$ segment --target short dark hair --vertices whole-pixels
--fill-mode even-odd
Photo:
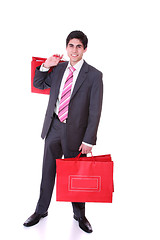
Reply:
[[[85,50],[87,48],[88,40],[87,36],[81,31],[79,31],[75,30],[77,31],[72,31],[68,36],[66,40],[66,48],[70,40],[75,38],[80,40],[84,47]]]

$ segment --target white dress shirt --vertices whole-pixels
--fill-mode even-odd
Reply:
[[[70,61],[64,73],[61,84],[59,93],[58,97],[54,111],[56,114],[57,116],[58,114],[59,106],[62,93],[65,83],[66,80],[69,74],[69,67],[71,67]],[[75,71],[73,73],[73,79],[71,93],[72,94],[77,78],[82,66],[84,62],[84,61],[82,58],[79,62],[74,65]],[[50,68],[45,68],[43,63],[40,68],[40,71],[48,71],[49,69]],[[83,142],[82,143],[90,147],[93,147],[93,145]]]

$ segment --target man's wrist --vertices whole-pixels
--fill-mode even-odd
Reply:
[[[46,66],[44,62],[43,65],[43,67],[47,69],[51,68],[47,66]]]
[[[85,145],[91,147],[93,147],[93,145],[85,142],[81,142]]]
[[[40,71],[45,72],[49,71],[50,68],[45,67],[44,63],[43,63],[40,68]]]

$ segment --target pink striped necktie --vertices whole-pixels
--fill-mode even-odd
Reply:
[[[75,68],[71,66],[69,69],[69,74],[64,85],[59,106],[58,117],[61,122],[65,121],[67,119],[68,115],[69,102],[70,102],[71,91],[73,79],[73,73],[75,70]]]

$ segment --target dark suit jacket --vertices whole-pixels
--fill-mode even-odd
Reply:
[[[75,85],[71,97],[69,107],[67,123],[66,130],[67,128],[67,140],[68,146],[70,150],[77,151],[82,142],[83,141],[90,144],[95,145],[97,137],[97,131],[99,123],[101,113],[102,103],[103,87],[102,78],[102,73],[93,67],[84,62],[80,71]],[[47,135],[54,115],[54,110],[58,96],[62,78],[65,70],[69,62],[64,62],[58,64],[50,73],[44,72],[39,71],[39,66],[36,70],[34,80],[34,85],[36,88],[43,89],[50,88],[50,96],[45,118],[41,137],[44,139]]]

